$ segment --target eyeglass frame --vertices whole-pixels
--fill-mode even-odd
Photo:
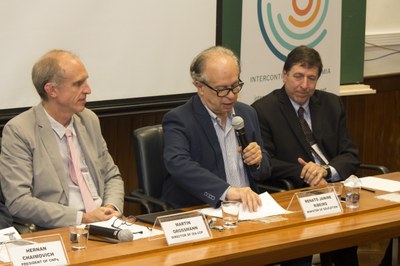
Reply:
[[[234,94],[238,94],[242,89],[244,85],[244,82],[239,78],[236,86],[234,87],[229,87],[227,86],[223,88],[225,89],[219,90],[214,88],[208,84],[204,81],[198,81],[210,89],[216,92],[218,97],[224,97],[228,95],[230,91]],[[233,90],[237,88],[238,87],[240,87],[238,91],[236,92]],[[226,94],[224,95],[220,95],[221,92],[225,92],[226,90]]]
[[[135,221],[136,223],[136,217],[134,216],[127,216],[129,217],[125,217],[125,219],[118,218],[114,220],[111,226],[112,227],[116,229],[121,229],[119,228],[123,225],[130,226],[134,224]],[[121,223],[119,226],[115,225],[115,224],[117,221]]]

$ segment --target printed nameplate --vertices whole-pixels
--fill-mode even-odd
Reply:
[[[7,243],[7,247],[9,254],[11,260],[14,266],[43,265],[67,265],[68,261],[65,255],[63,245],[60,241],[54,241],[50,242],[38,243],[27,241],[23,242],[23,239],[15,243],[9,242]]]
[[[205,221],[204,216],[200,215],[189,217],[182,218],[182,215],[176,215],[177,219],[165,221],[160,220],[161,228],[162,226],[168,245],[194,241],[202,239],[209,238],[210,234],[208,227]]]
[[[330,215],[342,212],[341,205],[335,193],[336,192],[330,192],[317,194],[308,193],[308,196],[298,197],[298,199],[302,208],[305,218],[312,218],[322,216]]]

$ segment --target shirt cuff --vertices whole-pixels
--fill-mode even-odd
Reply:
[[[225,201],[226,199],[226,195],[228,191],[231,187],[230,185],[221,196],[220,199],[221,201]]]
[[[82,211],[78,211],[77,214],[76,221],[76,225],[80,225],[82,223],[83,213]]]
[[[329,166],[329,167],[331,171],[331,176],[327,179],[325,179],[329,182],[334,182],[341,181],[341,178],[336,169],[330,165]]]

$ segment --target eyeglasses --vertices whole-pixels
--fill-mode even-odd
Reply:
[[[114,220],[111,226],[114,228],[119,229],[122,225],[131,226],[136,221],[136,217],[134,216],[127,216],[129,217],[119,218]]]
[[[209,85],[205,82],[203,81],[199,81],[210,89],[216,92],[218,97],[224,97],[228,95],[231,90],[233,94],[236,94],[240,92],[244,84],[244,82],[242,82],[239,78],[239,81],[235,84],[230,87],[224,87],[214,88]]]

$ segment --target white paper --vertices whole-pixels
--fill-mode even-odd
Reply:
[[[290,212],[281,207],[271,196],[268,192],[263,192],[260,196],[262,202],[262,206],[260,206],[257,212],[249,212],[248,210],[244,210],[242,204],[240,204],[239,221],[256,219],[265,217],[270,216],[285,214]],[[222,218],[222,212],[221,208],[213,208],[205,208],[201,211],[206,215]]]
[[[380,178],[369,176],[370,177],[366,177],[360,178],[360,179],[362,183],[362,187],[379,190],[390,192],[400,191],[400,182],[398,181],[391,180],[382,178]]]
[[[163,234],[163,231],[140,225],[134,224],[128,225],[124,224],[119,227],[121,229],[127,229],[131,231],[134,235],[133,236],[133,240],[135,240],[152,236],[159,235]],[[111,220],[92,223],[91,224],[98,226],[115,229],[112,225],[115,220],[119,218],[115,217],[114,217],[110,219]]]
[[[398,193],[389,193],[387,194],[376,196],[376,198],[380,199],[394,202],[399,203],[400,203],[400,194]]]

